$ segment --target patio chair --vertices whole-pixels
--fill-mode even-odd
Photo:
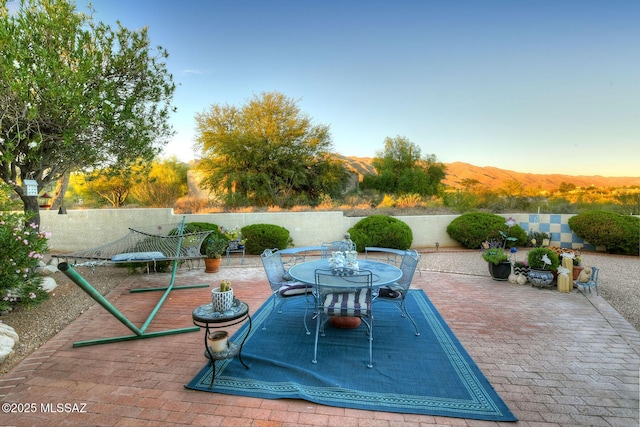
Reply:
[[[587,282],[582,282],[578,280],[575,280],[574,283],[577,286],[582,286],[584,295],[586,295],[587,288],[590,294],[591,292],[591,288],[595,286],[596,294],[599,297],[598,288],[598,278],[599,268],[595,267],[591,267],[591,274]]]
[[[317,364],[317,354],[319,335],[325,336],[325,325],[330,318],[335,316],[346,317],[358,317],[366,325],[369,344],[369,360],[367,367],[372,368],[372,345],[373,337],[372,330],[373,326],[372,305],[372,272],[365,270],[354,270],[343,268],[345,269],[321,270],[316,270],[315,274],[316,280],[316,287],[315,291],[316,303],[315,313],[316,319],[316,327],[313,362]]]
[[[267,321],[275,309],[279,306],[278,313],[282,313],[282,308],[286,301],[292,298],[301,297],[306,297],[312,294],[312,287],[306,284],[292,280],[288,275],[278,249],[265,249],[261,255],[261,259],[270,285],[273,296],[273,305],[268,315],[265,319],[262,329],[265,330],[267,326]],[[308,309],[308,300],[305,309],[305,315],[303,319],[307,336],[311,334],[306,322],[306,317]]]
[[[408,250],[403,253],[400,267],[402,275],[398,282],[389,286],[381,287],[378,292],[378,295],[374,302],[382,302],[391,303],[397,306],[401,313],[401,316],[409,319],[415,328],[415,335],[419,336],[420,332],[416,323],[409,313],[406,308],[406,297],[409,289],[420,258],[419,252],[412,250]]]

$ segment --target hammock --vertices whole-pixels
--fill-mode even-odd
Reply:
[[[123,237],[117,240],[101,246],[72,253],[52,255],[52,257],[68,260],[75,260],[74,265],[79,260],[94,261],[89,263],[106,262],[120,263],[127,262],[144,262],[171,261],[175,260],[184,261],[205,258],[201,251],[201,246],[212,230],[189,232],[188,224],[181,236],[179,232],[179,223],[145,228],[129,228],[129,232]]]

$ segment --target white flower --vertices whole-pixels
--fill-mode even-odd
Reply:
[[[564,267],[558,267],[557,271],[559,275],[563,274],[567,274],[571,271],[570,270]]]
[[[552,263],[547,254],[544,254],[541,258],[541,259],[545,264],[549,265],[553,264]]]
[[[28,146],[30,149],[37,148],[38,145],[37,142],[33,141],[29,143]]]
[[[17,69],[21,68],[20,67],[20,65],[18,61],[14,59],[13,62],[13,66]]]

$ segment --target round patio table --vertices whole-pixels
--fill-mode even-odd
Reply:
[[[371,271],[373,282],[372,284],[373,288],[378,288],[392,284],[398,281],[402,277],[402,272],[399,268],[392,265],[377,261],[365,260],[358,260],[358,269]],[[301,263],[293,266],[289,269],[289,275],[294,279],[300,282],[315,286],[315,275],[316,269],[330,269],[328,258]],[[360,326],[360,318],[338,317],[331,317],[330,324],[335,327],[343,329],[350,329]]]
[[[395,283],[402,277],[402,271],[397,267],[383,262],[368,260],[358,260],[358,265],[360,270],[366,270],[371,271],[373,278],[373,288],[377,288]],[[311,285],[315,285],[315,271],[319,269],[330,269],[328,258],[301,263],[293,266],[289,269],[289,275],[297,281]]]

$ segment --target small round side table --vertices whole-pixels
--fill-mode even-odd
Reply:
[[[242,359],[242,348],[252,328],[252,322],[249,313],[249,305],[236,298],[234,298],[232,306],[229,310],[222,312],[214,311],[212,303],[202,305],[194,309],[192,313],[193,323],[197,326],[205,329],[205,334],[204,338],[205,346],[205,355],[209,360],[212,366],[212,374],[210,388],[213,387],[216,370],[215,361],[229,359],[237,355],[239,360],[246,369],[249,369]],[[213,352],[211,348],[208,344],[208,339],[211,329],[218,329],[235,325],[246,321],[249,320],[249,326],[240,344],[235,343],[228,341],[227,348],[220,352]]]

